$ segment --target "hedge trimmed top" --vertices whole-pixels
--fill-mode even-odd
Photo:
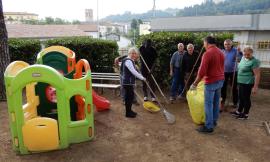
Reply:
[[[91,65],[92,71],[99,72],[113,72],[113,68],[114,58],[118,56],[118,47],[116,42],[112,41],[105,40],[95,39],[88,37],[70,37],[66,38],[63,38],[47,40],[42,42],[38,40],[28,39],[9,39],[8,44],[9,42],[9,49],[11,56],[11,61],[20,60],[33,64],[36,59],[36,55],[40,52],[41,48],[41,44],[45,45],[45,47],[54,46],[64,46],[72,50],[72,51],[76,51],[77,59],[81,59],[83,58],[89,61],[90,65]]]
[[[80,59],[87,59],[91,66],[93,72],[113,72],[113,66],[114,58],[118,56],[118,47],[116,42],[86,37],[68,37],[70,38],[53,39],[42,42],[46,47],[59,45],[64,46],[76,52],[77,58]],[[141,36],[137,43],[138,48],[142,43],[145,39],[151,39],[153,42],[158,54],[158,57],[154,73],[160,85],[168,86],[170,84],[169,67],[170,58],[173,53],[177,50],[177,44],[180,42],[184,43],[185,47],[189,43],[194,44],[195,50],[199,51],[202,47],[203,43],[203,38],[210,34],[209,33],[173,32],[159,32]],[[36,60],[35,56],[41,49],[40,40],[13,39],[9,39],[9,49],[11,56],[11,61],[20,60],[30,63],[34,63],[34,60]],[[223,43],[225,39],[233,39],[233,34],[229,33],[215,33],[214,35],[217,40],[217,46],[223,49]]]
[[[203,33],[181,32],[155,32],[157,33],[152,33],[147,35],[141,36],[139,40],[137,42],[137,47],[141,46],[142,42],[143,42],[148,39],[152,39],[153,45],[156,49],[158,56],[157,61],[155,65],[154,71],[154,75],[156,78],[158,83],[166,87],[169,87],[171,78],[169,74],[170,59],[172,55],[176,50],[177,52],[177,44],[181,42],[185,45],[185,49],[188,44],[191,43],[195,46],[195,51],[200,51],[203,45],[203,38],[204,38],[210,34],[211,33]],[[214,33],[213,37],[215,37],[217,41],[217,45],[219,48],[223,48],[223,43],[225,39],[233,39],[233,34],[229,33]]]

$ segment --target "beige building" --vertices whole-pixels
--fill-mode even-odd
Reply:
[[[11,20],[15,21],[28,20],[38,20],[38,14],[23,12],[4,12],[4,19],[8,21],[13,21]]]
[[[139,29],[139,34],[142,35],[150,34],[150,28],[151,30],[150,22],[145,22],[142,24],[140,24]]]

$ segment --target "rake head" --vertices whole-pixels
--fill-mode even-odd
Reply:
[[[165,110],[167,109],[163,109],[163,113],[169,125],[170,124],[174,124],[176,120],[174,115],[170,113],[167,111]]]

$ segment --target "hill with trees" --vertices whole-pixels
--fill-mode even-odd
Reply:
[[[222,2],[218,3],[215,3],[211,0],[206,1],[206,2],[199,5],[195,5],[190,7],[186,7],[178,12],[176,16],[194,16],[201,15],[199,16],[223,15],[227,15],[248,14],[270,13],[270,0],[226,0]]]
[[[108,16],[101,20],[103,20],[103,21],[120,22],[129,22],[133,19],[141,19],[145,21],[150,20],[153,16],[153,11],[151,10],[145,13],[138,14],[134,14],[128,11],[127,11],[123,14],[112,15]],[[156,13],[156,17],[161,17],[159,18],[166,17],[173,17],[173,14],[169,13],[170,12],[160,10],[156,10],[155,15]]]
[[[208,0],[204,2],[203,3],[192,6],[186,7],[182,9],[169,8],[165,10],[157,10],[156,13],[156,18],[168,17],[183,16],[200,16],[221,15],[244,14],[270,13],[270,0],[226,0],[222,2],[218,3],[214,3],[213,0]],[[104,21],[119,22],[129,22],[133,19],[140,19],[144,21],[147,21],[153,18],[153,11],[147,11],[149,12],[138,14],[132,14],[132,13],[128,11],[123,14],[113,15],[108,16],[103,19]]]

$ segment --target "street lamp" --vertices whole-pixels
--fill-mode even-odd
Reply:
[[[136,29],[133,29],[133,37],[134,47],[136,43],[136,39],[135,35]]]
[[[98,31],[97,36],[98,40],[100,36],[99,23],[99,15],[98,17],[99,12],[99,8],[98,1],[100,0],[97,0],[97,29]]]

